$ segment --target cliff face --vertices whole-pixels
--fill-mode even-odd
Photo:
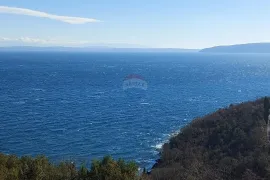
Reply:
[[[231,105],[227,108],[221,109],[214,113],[201,118],[194,119],[190,124],[182,129],[180,134],[170,140],[170,142],[164,145],[160,160],[151,173],[152,179],[188,179],[193,180],[239,179],[270,179],[270,167],[269,144],[267,138],[267,126],[264,117],[264,100],[260,99],[253,102],[248,102],[237,105]]]
[[[203,49],[199,52],[212,53],[270,53],[270,43],[251,43],[249,44],[241,44],[237,45],[223,46],[219,46],[208,48]]]

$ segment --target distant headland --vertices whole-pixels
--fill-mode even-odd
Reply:
[[[217,46],[209,48],[206,48],[199,51],[199,52],[206,53],[270,53],[270,43],[251,43],[247,44],[241,44],[233,45],[221,46]]]

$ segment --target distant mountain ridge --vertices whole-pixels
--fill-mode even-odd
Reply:
[[[151,48],[140,46],[131,45],[123,46],[125,45],[115,47],[111,44],[93,45],[86,46],[82,47],[78,47],[56,46],[26,46],[22,45],[16,46],[3,46],[2,47],[0,43],[0,52],[17,52],[15,51],[24,52],[24,51],[28,52],[32,51],[37,52],[49,51],[56,52],[60,51],[61,52],[183,52],[190,53],[194,52],[207,53],[270,53],[270,43],[250,43],[246,44],[227,45],[221,46],[216,46],[208,48],[200,49],[173,48]]]
[[[270,53],[270,43],[251,43],[247,44],[239,44],[235,45],[221,46],[217,46],[209,48],[206,48],[199,51],[199,52],[206,53]]]
[[[55,52],[60,51],[67,52],[197,52],[200,50],[198,49],[190,49],[170,48],[134,48],[130,47],[124,48],[118,48],[103,46],[99,46],[79,47],[70,47],[54,46],[46,47],[26,46],[13,46],[11,47],[0,47],[0,52],[7,52],[24,51],[28,52],[33,51],[38,52],[47,51],[51,51]]]

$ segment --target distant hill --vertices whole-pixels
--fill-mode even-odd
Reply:
[[[249,44],[245,44],[233,45],[223,46],[219,46],[208,48],[203,49],[198,52],[209,53],[270,53],[270,43],[251,43]]]
[[[151,171],[151,179],[164,179],[177,180],[181,179],[198,180],[257,180],[270,179],[270,147],[267,138],[266,123],[269,112],[269,100],[266,98],[257,100],[253,102],[247,102],[236,105],[231,105],[227,108],[219,110],[204,117],[195,119],[188,125],[184,127],[178,135],[170,139],[170,142],[165,144],[162,149],[161,158]]]
[[[24,51],[29,52],[31,51],[38,52],[52,51],[55,52],[61,51],[68,52],[197,52],[200,50],[196,49],[192,49],[164,48],[134,48],[130,47],[126,48],[117,48],[106,46],[99,46],[79,47],[63,47],[59,46],[53,47],[45,47],[25,46],[15,46],[13,47],[0,47],[0,52],[17,52],[15,51],[24,52]]]

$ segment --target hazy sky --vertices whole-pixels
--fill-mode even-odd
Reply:
[[[30,44],[41,45],[61,45],[72,46],[94,44],[134,44],[147,47],[200,48],[218,45],[255,42],[270,42],[270,0],[228,0],[224,1],[210,0],[189,0],[185,1],[177,0],[69,0],[0,0],[0,20],[1,24],[0,33],[0,40],[1,44],[12,45]]]

